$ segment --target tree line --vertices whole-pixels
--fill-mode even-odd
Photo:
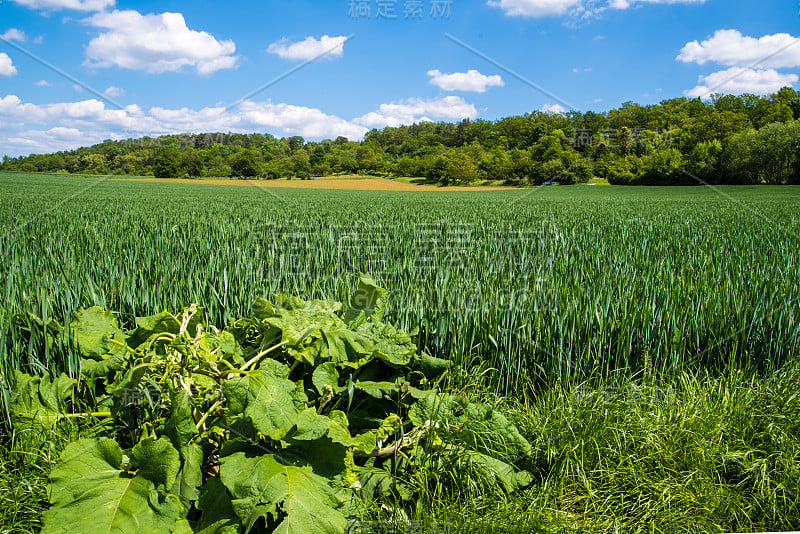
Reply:
[[[585,182],[597,176],[615,184],[667,185],[714,184],[800,184],[800,93],[787,86],[770,96],[713,94],[709,100],[675,98],[644,106],[629,101],[606,112],[529,113],[497,120],[465,120],[455,123],[422,123],[369,131],[362,141],[351,141],[344,137],[311,143],[298,136],[279,138],[266,134],[212,133],[171,135],[105,142],[89,147],[43,155],[3,158],[0,170],[12,171],[139,175],[161,177],[224,177],[254,179],[301,179],[338,174],[417,177],[440,184],[469,184],[493,179],[510,185],[569,184]]]

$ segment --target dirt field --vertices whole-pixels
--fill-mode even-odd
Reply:
[[[442,187],[430,185],[416,185],[383,178],[349,177],[332,177],[328,178],[317,178],[313,180],[287,180],[283,179],[275,180],[241,180],[219,179],[171,179],[149,178],[126,178],[125,180],[148,181],[152,182],[219,185],[279,188],[358,190],[414,191],[472,191],[505,190],[510,188],[497,186],[455,187]]]

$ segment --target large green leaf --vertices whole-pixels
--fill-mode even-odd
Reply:
[[[282,465],[271,455],[249,457],[240,452],[222,459],[221,478],[233,497],[232,508],[248,529],[261,517],[271,516],[280,521],[274,532],[286,534],[322,534],[343,533],[347,527],[347,519],[337,510],[342,504],[326,479],[315,474],[311,468]]]
[[[127,336],[119,327],[116,317],[110,312],[96,306],[86,309],[81,309],[74,313],[70,325],[75,341],[82,356],[81,365],[81,372],[84,377],[91,378],[103,376],[111,372],[122,368],[128,356],[126,346]]]
[[[214,477],[207,480],[201,488],[197,506],[202,513],[195,530],[199,534],[240,534],[241,522],[234,512],[231,502],[231,497],[219,477]]]
[[[225,381],[223,388],[232,415],[243,415],[249,419],[257,431],[273,440],[280,440],[295,426],[299,414],[304,410],[307,399],[302,389],[302,384],[296,384],[289,380],[277,377],[265,370],[259,369],[243,377],[238,377]]]
[[[469,402],[456,396],[436,394],[433,390],[425,396],[414,402],[409,411],[409,418],[415,426],[420,427],[431,421],[439,424],[440,434],[443,438],[447,436],[470,449],[512,461],[518,457],[530,454],[532,449],[531,445],[521,434],[515,425],[509,421],[504,415],[488,404]]]
[[[346,329],[338,313],[341,309],[341,304],[337,302],[317,300],[305,301],[296,298],[279,295],[275,306],[265,301],[259,306],[264,309],[269,309],[269,313],[264,312],[263,324],[268,327],[264,337],[268,344],[280,342],[286,344],[286,350],[293,358],[314,366],[320,357],[323,361],[334,359],[348,360],[346,351],[340,347],[336,339],[326,340],[323,333]]]
[[[515,425],[510,422],[504,415],[489,405],[480,403],[468,403],[459,416],[460,425],[459,440],[468,443],[472,448],[491,455],[513,460],[520,456],[530,455],[532,448],[530,443],[523,437]]]
[[[330,416],[319,415],[311,408],[301,413],[297,419],[296,431],[290,436],[292,440],[303,441],[317,440],[325,436],[329,438],[335,443],[345,447],[352,447],[356,450],[367,454],[375,450],[379,437],[378,432],[373,430],[352,436],[349,429],[349,423],[347,417],[343,412],[336,410],[332,411]]]
[[[320,395],[326,395],[325,386],[330,386],[330,387],[334,393],[338,393],[347,388],[339,386],[339,373],[335,365],[329,361],[316,367],[312,374],[312,382]]]
[[[187,452],[187,445],[190,439],[199,433],[198,432],[193,415],[193,405],[191,396],[184,390],[170,390],[170,416],[165,423],[164,428],[164,434],[169,437],[175,447],[179,452],[182,460],[186,458]]]
[[[429,379],[434,378],[449,370],[452,365],[452,361],[444,359],[433,357],[425,353],[414,356],[410,365],[412,369],[418,370]]]
[[[361,275],[359,281],[358,287],[345,314],[344,320],[349,324],[359,321],[359,316],[363,315],[364,318],[371,318],[376,321],[381,321],[385,305],[385,297],[388,292],[385,288],[379,287],[373,279],[366,275]]]
[[[409,335],[391,325],[375,321],[368,321],[358,327],[357,331],[373,342],[373,349],[375,357],[393,366],[406,366],[411,362],[417,351],[417,347]]]
[[[471,468],[477,471],[481,475],[486,478],[494,478],[506,491],[511,492],[515,490],[526,486],[532,482],[532,476],[526,471],[517,469],[510,464],[488,455],[479,452],[468,450],[463,451],[459,451],[461,461],[467,462]]]
[[[137,340],[144,341],[154,334],[165,333],[178,334],[181,322],[173,315],[165,310],[160,313],[152,316],[142,317],[136,317],[135,320],[137,327],[133,335]]]
[[[177,497],[156,492],[154,481],[148,479],[141,471],[134,475],[123,469],[123,451],[112,439],[104,438],[79,440],[67,446],[59,462],[50,475],[50,509],[43,513],[43,534],[59,533],[104,534],[128,534],[136,532],[171,532],[182,514],[182,507]]]
[[[168,439],[162,437],[157,440],[145,439],[133,447],[131,454],[131,462],[133,467],[139,470],[139,474],[166,491],[174,485],[181,466],[179,453],[172,445]]]
[[[70,326],[81,354],[85,358],[97,360],[105,359],[112,350],[116,350],[116,346],[108,340],[113,339],[123,343],[127,337],[119,327],[117,320],[112,312],[104,310],[97,306],[86,309],[81,309],[74,313]]]
[[[203,450],[198,444],[191,443],[186,446],[186,455],[176,481],[170,492],[180,498],[185,510],[189,510],[191,502],[196,501],[199,496],[199,490],[202,483],[202,478]]]
[[[15,378],[14,386],[9,399],[10,414],[12,423],[18,431],[34,424],[38,424],[50,429],[63,417],[64,403],[66,399],[72,395],[76,381],[63,374],[54,379],[47,375],[43,377],[31,376],[16,370],[14,374]]]
[[[318,414],[314,408],[309,408],[300,413],[296,421],[296,430],[291,437],[295,440],[306,441],[318,439],[326,435],[331,421],[328,417]]]

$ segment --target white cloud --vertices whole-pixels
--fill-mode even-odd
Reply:
[[[101,11],[109,7],[114,6],[116,0],[12,0],[16,3],[32,9],[47,10],[51,11],[56,10],[67,9],[81,11]]]
[[[324,35],[318,40],[311,35],[301,42],[290,43],[288,39],[284,38],[269,45],[267,53],[275,54],[285,59],[298,60],[308,60],[323,56],[327,58],[342,57],[344,49],[344,44],[348,38],[344,36],[337,36],[333,37]]]
[[[501,8],[507,16],[535,17],[556,16],[562,16],[566,15],[587,18],[597,15],[607,9],[627,9],[638,4],[681,4],[704,3],[706,0],[609,0],[605,1],[597,0],[488,0],[488,6]]]
[[[105,89],[103,93],[104,96],[112,98],[116,97],[120,97],[125,95],[125,90],[118,87],[112,85]]]
[[[800,39],[787,33],[779,33],[771,35],[765,35],[759,38],[744,36],[737,30],[717,30],[712,37],[701,42],[696,40],[688,43],[683,47],[676,59],[683,62],[693,62],[702,65],[708,62],[729,66],[735,66],[746,67],[757,63],[760,68],[790,68],[800,66]]]
[[[489,0],[488,5],[494,7],[498,7],[504,10],[505,14],[509,16],[540,17],[554,15],[563,15],[572,9],[581,5],[583,0]]]
[[[25,103],[15,94],[0,98],[0,146],[9,153],[20,154],[36,151],[45,152],[74,148],[108,139],[138,138],[147,135],[162,135],[170,133],[196,133],[222,131],[245,133],[265,131],[285,136],[300,135],[307,138],[332,138],[343,136],[353,139],[362,138],[367,131],[366,127],[323,112],[318,109],[279,103],[245,101],[234,110],[228,111],[222,107],[208,107],[197,110],[187,108],[173,109],[155,107],[146,112],[136,105],[127,106],[123,109],[108,109],[105,103],[96,99],[43,105]]]
[[[566,108],[565,108],[559,104],[553,104],[547,103],[543,105],[541,110],[545,113],[556,114],[561,114],[566,112]]]
[[[477,70],[470,70],[465,73],[461,72],[457,72],[450,74],[443,73],[438,70],[431,70],[426,73],[431,77],[430,83],[447,91],[466,91],[482,93],[486,91],[488,87],[496,86],[501,87],[505,85],[500,75],[485,76]]]
[[[794,74],[786,74],[780,73],[773,69],[749,69],[736,67],[717,72],[705,76],[700,76],[696,87],[683,93],[688,96],[705,98],[714,93],[740,94],[744,93],[763,94],[771,94],[785,86],[790,86],[798,81],[798,76]]]
[[[209,74],[218,70],[236,67],[238,57],[234,55],[236,47],[232,40],[219,41],[208,32],[189,30],[181,13],[143,14],[132,10],[97,13],[85,21],[92,26],[110,30],[92,39],[87,47],[87,65],[94,68],[115,66],[127,69],[159,73],[179,70],[185,66],[194,67],[199,74]]]
[[[72,86],[73,90],[79,93],[83,92],[84,91],[84,87],[78,84],[73,84]]]
[[[636,4],[642,3],[659,4],[670,4],[703,3],[707,0],[610,0],[608,7],[614,9],[627,9]]]
[[[371,127],[394,126],[425,121],[473,118],[477,116],[475,107],[459,97],[451,96],[429,100],[413,99],[382,105],[375,112],[350,120],[326,113],[319,109],[282,103],[245,101],[231,111],[219,106],[197,109],[187,108],[175,109],[156,107],[144,111],[139,105],[129,105],[122,109],[109,108],[105,102],[96,99],[40,105],[25,102],[15,95],[0,96],[0,146],[5,153],[12,155],[70,149],[93,144],[106,139],[122,139],[178,133],[231,132],[243,133],[266,132],[281,136],[300,135],[309,139],[335,138],[341,135],[350,139],[361,139]]]
[[[33,84],[38,87],[49,87],[53,85],[49,83],[49,82],[43,79],[38,81]]]
[[[17,70],[13,63],[11,59],[8,55],[4,53],[0,53],[0,76],[12,76],[16,74]]]
[[[11,28],[1,35],[0,36],[3,39],[10,41],[14,41],[25,42],[27,38],[24,32],[20,30],[15,28]]]
[[[388,126],[396,127],[402,125],[409,125],[417,122],[439,120],[456,120],[466,118],[475,118],[478,114],[476,108],[458,96],[447,96],[441,98],[429,100],[417,99],[409,99],[403,102],[382,104],[376,112],[372,112],[352,120],[357,124],[372,128]]]

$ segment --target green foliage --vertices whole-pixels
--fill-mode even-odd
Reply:
[[[229,134],[172,135],[123,141],[110,141],[69,152],[4,159],[0,170],[35,172],[107,173],[171,177],[215,176],[250,179],[308,178],[338,173],[417,177],[441,184],[468,184],[481,180],[495,180],[514,185],[538,185],[550,180],[565,185],[589,181],[593,168],[588,164],[575,166],[583,158],[607,160],[594,168],[595,174],[621,184],[694,184],[685,175],[653,167],[650,161],[638,167],[626,161],[631,157],[649,157],[656,148],[675,148],[687,160],[699,145],[720,142],[727,151],[732,137],[753,128],[762,129],[769,125],[789,122],[798,117],[800,97],[788,86],[771,95],[711,95],[710,102],[677,98],[646,106],[628,102],[603,114],[594,112],[558,114],[538,112],[492,121],[477,120],[458,123],[423,123],[369,131],[362,142],[352,142],[341,136],[334,141],[306,142],[301,136],[279,139],[263,134]],[[761,182],[753,173],[716,173],[703,179],[714,183]]]
[[[171,533],[182,513],[182,507],[178,498],[163,491],[163,483],[175,478],[177,452],[169,459],[160,458],[150,445],[140,444],[133,451],[133,457],[129,460],[115,441],[107,438],[81,439],[67,446],[58,464],[50,473],[50,509],[44,513],[42,533],[99,532],[111,532],[115,533],[139,531]],[[139,469],[133,466],[138,461]]]
[[[800,127],[800,120],[790,120],[784,123],[775,123],[766,125],[760,130],[749,130],[733,137],[725,151],[724,162],[726,171],[739,183],[800,184]]]
[[[154,158],[152,168],[153,175],[160,178],[174,178],[182,176],[181,158],[181,154],[177,149],[167,148],[163,150]]]
[[[53,427],[63,416],[66,401],[72,394],[76,381],[64,374],[54,378],[48,376],[40,377],[27,375],[19,371],[15,371],[14,380],[16,385],[10,396],[9,405],[11,421],[15,427],[20,430],[39,424],[48,428]]]
[[[368,277],[362,277],[354,304],[344,312],[342,303],[276,295],[272,302],[258,298],[252,314],[234,320],[222,332],[204,321],[200,307],[193,305],[177,317],[165,312],[135,319],[136,328],[126,333],[120,330],[115,316],[97,306],[74,313],[70,332],[85,362],[116,361],[99,375],[91,364],[79,384],[64,375],[55,380],[18,373],[10,398],[16,432],[42,426],[51,428],[65,418],[95,417],[103,420],[98,437],[81,439],[67,446],[50,476],[50,509],[43,515],[44,532],[126,532],[141,529],[151,532],[344,532],[358,512],[374,500],[393,507],[409,507],[418,492],[429,489],[443,458],[458,458],[481,483],[509,493],[531,483],[531,477],[511,463],[517,455],[526,456],[533,450],[512,423],[487,405],[472,402],[463,410],[432,413],[424,406],[453,402],[437,388],[451,363],[420,353],[409,334],[381,321],[387,292]],[[366,473],[383,476],[387,483],[363,493],[360,476]],[[68,397],[74,406],[101,405],[109,411],[89,413],[65,410]],[[394,489],[407,478],[418,482],[399,493]],[[118,361],[108,353],[122,347]]]
[[[253,149],[246,149],[231,156],[229,160],[229,164],[234,176],[242,178],[252,178],[262,175],[264,165],[261,153]]]

